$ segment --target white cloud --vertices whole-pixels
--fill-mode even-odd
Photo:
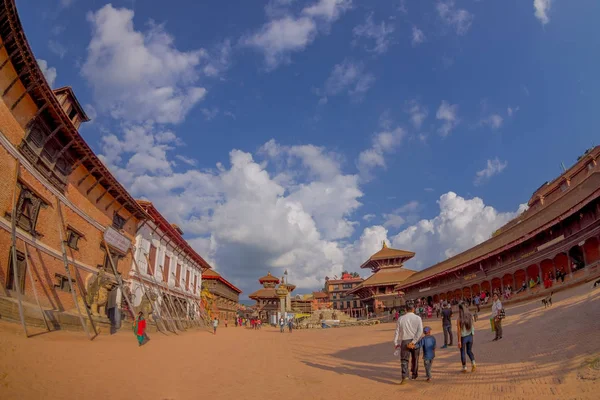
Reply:
[[[467,33],[470,28],[474,17],[470,12],[464,9],[456,9],[454,0],[447,0],[445,1],[438,1],[436,7],[439,17],[448,25],[455,29],[458,35],[463,35]]]
[[[415,26],[413,26],[412,31],[412,46],[416,46],[424,42],[426,38],[422,30],[421,30]]]
[[[510,117],[512,117],[515,113],[519,111],[520,107],[518,106],[516,107],[508,107],[507,110],[507,115]]]
[[[407,267],[421,270],[474,246],[490,238],[493,232],[525,210],[526,206],[522,204],[517,212],[499,212],[491,206],[486,206],[482,199],[475,197],[471,199],[466,199],[453,192],[448,192],[439,198],[440,213],[432,219],[424,219],[406,228],[390,239],[393,247],[416,252],[415,258],[407,263]]]
[[[383,21],[377,24],[373,23],[373,15],[372,13],[368,15],[364,24],[356,26],[353,30],[354,37],[362,37],[374,40],[375,42],[373,47],[366,50],[379,54],[382,54],[386,52],[391,43],[390,35],[394,32],[394,26],[387,24]]]
[[[383,226],[387,228],[398,228],[406,223],[406,221],[402,216],[395,214],[384,214],[383,216],[385,220]]]
[[[203,73],[208,77],[217,77],[222,75],[224,71],[228,69],[231,63],[231,58],[232,48],[231,41],[228,39],[217,45],[214,51],[209,55],[207,64],[203,68]]]
[[[353,101],[360,101],[375,81],[375,77],[371,74],[364,71],[364,65],[359,62],[355,62],[345,59],[342,63],[335,65],[330,75],[326,81],[324,90],[320,101],[322,104],[327,102],[327,96],[335,96],[345,91]],[[321,95],[321,90],[317,92]]]
[[[275,8],[267,6],[267,14],[271,19],[260,28],[256,33],[242,38],[241,43],[246,46],[253,47],[263,52],[268,69],[274,69],[282,63],[290,62],[290,53],[301,51],[314,41],[319,31],[318,23],[323,23],[327,26],[335,21],[346,11],[351,8],[351,0],[320,0],[314,4],[303,9],[299,15],[293,16],[287,9],[279,7],[287,5],[291,2],[279,2]]]
[[[501,173],[507,166],[507,162],[505,161],[503,162],[496,158],[495,159],[487,160],[487,164],[485,168],[477,172],[474,182],[475,185],[479,185],[483,183],[492,177],[496,175]]]
[[[211,108],[202,108],[201,111],[207,121],[209,121],[215,118],[219,113],[219,109],[215,107]]]
[[[534,0],[533,4],[535,11],[535,16],[543,25],[547,24],[550,20],[548,16],[551,6],[552,0]]]
[[[123,8],[118,9],[109,4],[94,13],[88,13],[87,17],[92,27],[92,38],[88,48],[87,57],[82,68],[82,74],[92,86],[97,103],[103,111],[109,111],[114,118],[138,122],[150,120],[160,123],[180,123],[190,110],[206,95],[206,89],[198,85],[199,71],[206,53],[203,49],[184,52],[175,49],[173,37],[166,32],[163,26],[150,23],[148,31],[143,33],[134,29],[133,21],[134,11]]]
[[[53,87],[57,76],[57,72],[55,67],[49,67],[47,61],[42,59],[38,59],[37,62],[41,69],[44,76],[45,76],[46,80],[50,86],[51,87]]]
[[[423,123],[428,116],[428,112],[427,107],[422,106],[415,98],[408,103],[407,112],[409,113],[411,122],[416,129],[420,129]]]
[[[61,59],[65,56],[67,52],[67,48],[56,40],[50,40],[48,43],[49,50],[60,57]]]
[[[498,114],[491,114],[490,116],[486,118],[481,121],[482,124],[490,126],[493,130],[499,129],[502,125],[504,118]],[[509,112],[509,115],[512,115],[512,112]]]
[[[84,109],[90,120],[92,122],[96,119],[97,115],[97,112],[94,106],[90,104],[86,104],[84,107]]]
[[[69,7],[71,5],[76,1],[74,0],[60,0],[60,5],[65,8]]]
[[[179,154],[175,156],[177,159],[188,165],[193,166],[197,166],[197,160],[181,155],[179,155]]]
[[[365,221],[369,221],[373,220],[376,216],[375,214],[366,214],[361,218]]]
[[[418,218],[417,211],[419,210],[420,206],[419,202],[415,201],[412,201],[396,209],[389,213],[383,214],[384,220],[384,227],[388,228],[392,228],[396,229],[408,222],[412,221],[416,221]]]
[[[445,137],[453,130],[460,121],[458,117],[458,105],[452,105],[443,100],[437,111],[436,116],[437,119],[443,121],[442,125],[438,130],[441,135]]]
[[[372,145],[370,148],[363,151],[358,155],[357,167],[360,173],[361,178],[366,181],[372,179],[372,170],[377,167],[384,168],[386,167],[385,156],[386,154],[393,153],[401,143],[406,134],[402,128],[397,128],[393,130],[388,130],[375,134],[372,140]]]

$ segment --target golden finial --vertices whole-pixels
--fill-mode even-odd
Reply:
[[[383,242],[382,248],[387,248],[387,245],[385,239]]]

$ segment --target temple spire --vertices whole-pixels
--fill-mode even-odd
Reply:
[[[382,249],[385,248],[387,248],[387,245],[385,240],[383,240]]]

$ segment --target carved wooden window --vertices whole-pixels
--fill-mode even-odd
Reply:
[[[54,287],[64,292],[66,292],[70,293],[71,291],[71,286],[69,283],[69,278],[66,276],[56,273],[55,274],[55,282]],[[74,286],[76,282],[74,279],[72,279],[71,282]]]
[[[17,250],[17,279],[21,293],[24,293],[25,287],[26,266],[25,255]],[[17,286],[15,285],[12,254],[12,251],[9,251],[8,271],[8,275],[6,281],[6,285],[7,289],[12,290],[17,290]]]
[[[190,276],[190,272],[188,269],[186,272],[186,290],[189,290]]]
[[[107,271],[111,273],[113,273],[113,269],[110,262],[109,255],[105,254],[103,265],[103,268]],[[110,251],[110,255],[115,269],[118,273],[118,262],[121,257],[116,253],[112,251]]]
[[[35,235],[35,229],[40,209],[43,204],[42,200],[38,197],[26,187],[22,187],[17,204],[16,215],[16,224],[22,229],[34,235]]]
[[[112,225],[115,229],[120,230],[124,228],[125,222],[126,221],[125,218],[121,217],[118,213],[114,213],[113,217],[113,221]]]
[[[83,236],[79,233],[70,228],[67,231],[67,245],[71,248],[75,250],[78,250],[78,241]]]
[[[198,275],[194,276],[194,279],[193,290],[195,294],[197,291],[197,280],[198,276],[196,276]]]

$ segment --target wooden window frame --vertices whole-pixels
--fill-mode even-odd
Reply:
[[[56,283],[55,281],[54,287],[59,290],[68,293],[72,292],[71,291],[71,287],[75,285],[76,283],[75,279],[71,279],[71,285],[69,285],[69,278],[66,276],[61,274],[55,273],[55,277]]]
[[[21,293],[25,293],[25,279],[27,272],[27,264],[24,253],[17,250],[16,252],[17,256],[17,264],[22,263],[23,271],[18,276],[19,281],[20,285]],[[7,271],[6,288],[12,291],[16,291],[16,288],[14,280],[13,262],[12,258],[13,254],[12,250],[9,250],[8,265]]]
[[[72,249],[75,250],[79,250],[78,245],[79,239],[85,238],[84,237],[84,235],[70,226],[68,226],[67,229],[67,236],[66,245]],[[74,243],[71,242],[74,241]]]
[[[124,229],[127,220],[116,212],[113,215],[112,223],[112,227],[120,231]]]

